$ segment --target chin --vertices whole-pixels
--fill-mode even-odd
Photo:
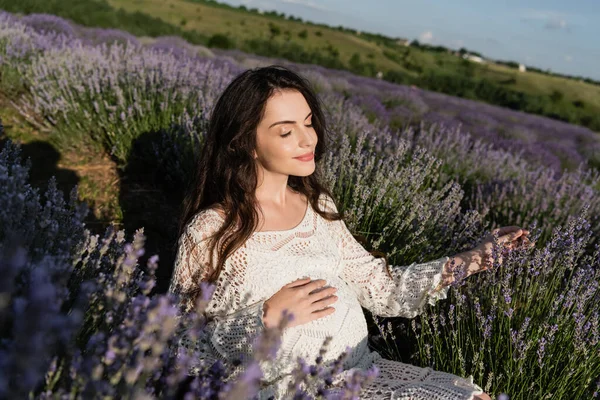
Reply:
[[[296,168],[292,171],[288,174],[290,175],[297,176],[308,176],[315,172],[315,167],[314,163],[311,167],[307,166],[306,168]]]
[[[314,173],[314,169],[309,172],[299,172],[292,175],[303,177],[304,176],[309,176],[313,174]]]

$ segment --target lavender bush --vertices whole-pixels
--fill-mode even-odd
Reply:
[[[146,47],[171,53],[174,57],[193,56],[196,52],[195,47],[180,37],[176,36],[162,36],[157,38],[150,44]]]
[[[510,394],[512,399],[541,398],[589,398],[600,375],[600,333],[598,328],[599,316],[596,305],[600,299],[600,247],[596,245],[592,254],[585,253],[591,236],[585,211],[582,216],[571,218],[566,225],[556,227],[547,245],[532,252],[519,250],[512,253],[504,263],[450,290],[451,302],[439,304],[411,323],[417,347],[412,361],[461,374],[472,374],[490,392],[497,393],[501,390]],[[540,232],[537,228],[531,237],[536,240]],[[388,340],[391,332],[384,327],[383,331]]]
[[[47,191],[41,196],[38,190],[32,187],[28,182],[30,162],[23,166],[20,159],[20,147],[9,141],[0,154],[0,184],[3,189],[0,193],[0,250],[3,243],[17,243],[27,251],[29,258],[36,262],[49,255],[59,257],[72,251],[77,244],[77,239],[83,235],[84,228],[83,221],[88,211],[84,204],[78,204],[76,189],[71,192],[68,204],[64,201],[62,192],[57,189],[55,178],[50,179]]]
[[[441,248],[448,249],[443,239],[454,236],[446,218],[456,218],[455,213],[448,211],[459,206],[480,213],[478,218],[472,217],[469,226],[483,226],[482,221],[496,226],[516,224],[526,226],[536,223],[542,230],[539,240],[542,245],[550,238],[553,226],[564,225],[569,216],[579,214],[584,205],[588,206],[592,229],[595,234],[590,240],[594,244],[600,234],[599,172],[582,168],[570,172],[566,171],[558,178],[551,169],[530,164],[519,156],[502,150],[457,129],[421,125],[419,132],[408,128],[398,137],[388,128],[369,123],[365,117],[350,101],[331,93],[324,97],[329,119],[335,127],[337,141],[333,147],[336,151],[326,163],[325,174],[331,185],[343,186],[337,194],[343,201],[353,202],[358,201],[355,194],[366,191],[362,196],[370,197],[373,190],[362,182],[376,182],[378,202],[383,198],[389,184],[394,188],[386,206],[392,209],[369,219],[370,228],[363,224],[354,227],[360,231],[373,231],[383,233],[385,229],[390,229],[406,239],[405,245],[431,240]],[[428,212],[443,214],[440,226],[436,221],[428,230],[424,217]],[[460,183],[462,191],[453,195],[441,195],[455,184],[454,179]],[[421,187],[439,191],[437,195],[427,194],[420,198],[417,190],[420,181]],[[405,169],[403,181],[393,181],[391,177],[397,176],[397,168]],[[432,247],[419,247],[414,255],[435,252]],[[353,210],[350,217],[360,220],[364,211]],[[435,156],[442,165],[430,166],[431,155]],[[439,202],[444,197],[448,202],[446,208],[440,207]],[[403,232],[402,223],[406,227],[412,226],[411,233]],[[425,208],[419,203],[424,200],[433,202]],[[472,230],[466,228],[464,235],[472,237]],[[352,171],[357,171],[358,177],[347,176]],[[367,206],[371,211],[378,206],[371,203]],[[377,171],[379,177],[369,175],[370,171]],[[371,201],[364,198],[359,203],[366,202],[359,209]],[[381,236],[373,243],[379,246]],[[373,147],[369,152],[360,147]],[[403,215],[402,211],[414,213]],[[413,212],[418,209],[422,215]],[[414,234],[423,235],[410,238]],[[409,159],[413,165],[406,164]]]
[[[53,30],[41,34],[29,26],[24,24],[17,18],[11,14],[0,10],[0,54],[3,68],[16,62],[24,62],[33,56],[43,54],[44,51],[53,48],[61,48],[69,45],[74,40],[71,36],[62,32],[57,32]]]
[[[496,148],[492,145],[454,128],[450,129],[436,126],[422,127],[417,135],[409,130],[401,135],[416,146],[424,148],[437,157],[443,160],[442,172],[446,177],[441,180],[456,178],[465,192],[463,206],[478,211],[491,223],[497,226],[514,224],[525,226],[535,223],[541,228],[540,243],[545,243],[550,237],[554,226],[564,225],[569,217],[580,213],[585,204],[589,209],[590,221],[594,236],[590,239],[594,244],[600,234],[600,208],[598,192],[600,188],[600,176],[598,170],[584,168],[582,164],[575,171],[564,171],[558,178],[552,169],[531,164],[519,156]]]
[[[24,82],[17,69],[17,65],[28,62],[29,59],[43,53],[45,49],[58,48],[68,45],[72,40],[72,37],[52,31],[45,34],[40,34],[30,27],[23,24],[13,15],[0,10],[0,87],[4,92],[19,94],[25,91]]]
[[[42,14],[35,13],[26,15],[20,18],[20,22],[32,28],[37,32],[44,34],[53,32],[59,34],[63,34],[67,36],[76,36],[76,29],[72,23],[65,19],[54,15]]]
[[[346,222],[357,232],[366,236],[376,248],[385,244],[389,257],[398,255],[407,262],[420,258],[424,254],[438,254],[442,252],[461,248],[474,238],[480,230],[483,220],[477,212],[461,212],[459,205],[463,195],[460,185],[452,181],[440,185],[439,176],[440,161],[421,149],[411,154],[408,140],[395,138],[390,134],[369,135],[368,131],[363,131],[355,137],[355,143],[351,144],[348,136],[341,134],[336,136],[337,140],[321,165],[321,173],[326,183],[333,189],[340,204],[347,212]],[[459,231],[463,233],[462,238],[455,243]]]
[[[81,39],[84,44],[93,45],[119,43],[124,45],[128,44],[137,46],[141,45],[137,38],[129,33],[118,29],[97,28],[80,26],[69,20],[54,15],[33,13],[20,17],[17,21],[26,26],[31,27],[34,31],[43,35],[63,35],[69,37]],[[14,21],[18,19],[13,17]]]
[[[46,129],[53,128],[55,142],[63,148],[85,145],[103,145],[122,163],[126,160],[132,140],[144,133],[168,129],[173,125],[188,126],[189,115],[201,116],[205,118],[217,95],[238,71],[230,64],[221,62],[188,57],[177,59],[161,50],[139,49],[137,44],[129,40],[109,45],[103,40],[101,45],[93,46],[79,38],[68,38],[64,35],[48,38],[8,18],[4,18],[0,43],[5,43],[4,56],[7,64],[5,68],[17,71],[23,85],[28,88],[28,95],[21,99],[19,107],[23,115],[28,116],[34,113],[44,118]],[[96,32],[93,37],[103,37]]]
[[[46,51],[44,55],[21,67],[19,72],[34,90],[30,92],[29,106],[55,126],[62,144],[74,145],[90,139],[94,142],[103,144],[122,163],[126,160],[132,141],[142,133],[156,131],[175,123],[183,123],[179,120],[185,113],[193,115],[206,115],[218,93],[232,77],[229,69],[215,70],[211,61],[193,63],[191,59],[176,59],[162,52],[117,45],[91,47],[79,45],[63,49]]]
[[[77,32],[76,36],[81,39],[84,44],[89,45],[99,45],[104,44],[108,45],[115,44],[120,44],[124,46],[138,47],[142,45],[137,38],[129,33],[117,29],[82,27],[77,27]]]
[[[600,235],[600,199],[597,188],[600,182],[599,171],[579,169],[573,172],[564,172],[560,178],[552,179],[553,172],[543,167],[533,171],[526,172],[512,179],[490,181],[476,185],[472,194],[469,205],[478,210],[484,208],[489,210],[488,219],[497,225],[512,223],[519,225],[530,225],[536,223],[541,228],[540,243],[547,243],[555,226],[564,226],[571,216],[580,215],[583,211],[583,206],[588,209],[591,233],[590,246],[596,244]]]

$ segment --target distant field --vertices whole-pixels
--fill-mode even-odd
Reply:
[[[186,30],[195,30],[204,35],[224,34],[237,41],[256,38],[261,39],[270,39],[269,22],[279,25],[282,31],[281,37],[274,40],[283,42],[284,32],[290,31],[290,41],[301,45],[310,50],[324,49],[329,43],[340,51],[340,59],[344,62],[348,62],[354,53],[359,53],[364,60],[371,60],[368,55],[373,54],[373,62],[385,69],[397,68],[398,64],[387,59],[383,54],[382,46],[376,44],[352,35],[326,28],[313,26],[295,21],[278,21],[271,17],[254,15],[245,11],[234,9],[230,10],[212,6],[180,0],[108,0],[109,4],[116,8],[122,8],[128,11],[141,11],[150,15],[159,17],[172,24],[177,25]],[[303,30],[307,31],[307,40],[301,39],[298,35]],[[321,37],[317,36],[316,31],[323,33]],[[185,25],[180,24],[185,18]]]
[[[468,63],[453,54],[438,53],[411,47],[378,43],[364,35],[359,35],[321,26],[248,12],[232,7],[211,5],[191,0],[106,0],[110,5],[131,12],[139,11],[161,19],[188,31],[196,31],[205,36],[220,34],[227,35],[239,48],[244,40],[253,39],[269,40],[275,43],[295,43],[307,50],[327,51],[328,45],[337,53],[340,61],[348,66],[354,54],[358,54],[362,63],[371,63],[380,71],[394,70],[405,75],[409,83],[411,79],[417,80],[422,73],[452,74],[475,79],[484,79],[500,87],[534,96],[546,97],[553,95],[557,103],[546,105],[542,114],[555,117],[574,123],[579,123],[579,117],[570,118],[572,113],[587,115],[588,120],[600,114],[600,86],[572,79],[551,76],[534,72],[521,73],[504,65]],[[598,131],[600,120],[581,124]],[[270,24],[279,27],[280,34],[271,37]],[[298,35],[304,30],[307,34],[304,39]]]
[[[59,16],[88,27],[113,28],[126,31],[138,37],[179,36],[192,43],[208,47],[235,48],[251,54],[348,71],[357,75],[373,77],[381,71],[384,80],[483,102],[576,124],[600,133],[600,85],[534,71],[520,73],[515,69],[505,65],[490,63],[482,65],[466,61],[447,48],[415,45],[405,46],[393,38],[370,32],[359,32],[349,27],[330,27],[305,21],[273,11],[260,14],[256,11],[240,9],[221,3],[198,0],[21,0],[17,2],[10,0],[0,0],[0,9],[16,13],[45,13]]]
[[[516,79],[516,83],[507,85],[508,87],[534,94],[551,95],[553,91],[561,91],[566,98],[583,101],[600,111],[600,86],[594,85],[584,82],[578,80],[552,76],[531,72],[521,73],[504,65],[494,64],[490,64],[488,71],[481,72],[483,77],[500,81],[512,77]]]

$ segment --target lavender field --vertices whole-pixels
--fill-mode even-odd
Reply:
[[[82,28],[54,16],[36,14],[21,18],[0,11],[0,87],[23,117],[50,136],[53,145],[64,151],[95,149],[109,154],[121,171],[142,159],[160,171],[161,186],[180,192],[192,174],[212,105],[229,82],[244,69],[277,63],[292,67],[310,80],[325,104],[334,146],[318,166],[344,212],[349,229],[366,237],[372,246],[385,251],[391,264],[404,265],[472,249],[493,227],[516,224],[531,231],[535,249],[513,251],[504,263],[452,286],[448,297],[413,320],[373,318],[372,345],[386,357],[461,375],[471,375],[494,399],[504,392],[511,399],[579,399],[597,397],[600,390],[600,341],[598,303],[600,299],[600,134],[582,127],[475,102],[310,65],[300,65],[226,50],[212,51],[170,36],[149,41],[120,31]],[[66,200],[53,179],[43,193],[30,185],[29,168],[18,146],[8,140],[0,154],[0,264],[2,276],[0,283],[0,398],[230,398],[252,397],[257,392],[261,361],[268,360],[277,348],[276,331],[265,331],[257,340],[255,353],[242,376],[232,376],[224,364],[205,365],[197,354],[175,354],[169,349],[183,326],[194,325],[193,333],[202,339],[203,315],[180,315],[174,297],[164,294],[165,278],[156,272],[172,268],[145,234],[145,222],[131,232],[110,228],[98,235],[86,227],[87,206],[79,202],[76,188]],[[325,398],[354,398],[370,373],[360,374],[340,392],[326,387],[344,360],[328,365],[304,359],[296,369],[299,398],[309,398],[313,387]],[[210,303],[209,297],[201,299],[201,308]]]

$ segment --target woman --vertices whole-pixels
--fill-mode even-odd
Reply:
[[[300,356],[310,363],[315,360],[326,337],[331,336],[325,361],[336,359],[348,346],[352,349],[337,384],[355,370],[364,370],[376,364],[379,375],[361,394],[361,398],[386,399],[490,399],[471,379],[384,359],[367,347],[367,326],[361,306],[376,315],[413,317],[419,314],[424,306],[445,297],[453,278],[449,262],[465,263],[467,276],[482,270],[491,257],[492,236],[469,252],[409,266],[388,266],[384,258],[376,258],[359,244],[345,225],[330,192],[320,184],[314,165],[325,153],[327,128],[319,101],[306,80],[284,67],[273,66],[246,71],[235,78],[225,90],[215,105],[195,177],[181,221],[176,264],[169,291],[180,295],[183,311],[192,311],[200,292],[200,282],[215,282],[216,288],[206,310],[209,321],[206,331],[208,336],[193,343],[182,334],[180,346],[195,348],[208,363],[220,359],[225,361],[252,355],[252,339],[264,329],[279,325],[286,309],[294,317],[283,329],[280,348],[274,360],[262,365],[264,374],[259,398],[288,398],[289,373]],[[514,226],[496,230],[507,247],[527,244],[526,232]]]

